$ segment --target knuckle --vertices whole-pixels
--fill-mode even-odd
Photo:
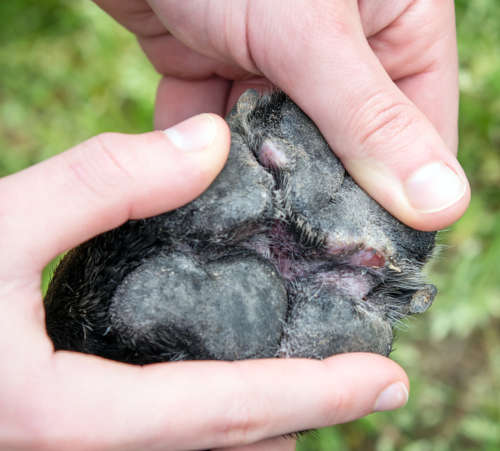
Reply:
[[[260,73],[253,55],[253,42],[251,28],[249,25],[249,19],[251,4],[247,2],[244,9],[235,14],[235,19],[230,26],[223,27],[223,47],[228,55],[229,54],[234,61],[247,71],[253,73]]]
[[[321,417],[325,419],[325,424],[332,425],[338,424],[353,419],[352,413],[356,408],[355,394],[343,384],[335,384],[335,388],[326,392],[321,403],[318,407]],[[326,360],[319,362],[323,367],[326,373],[326,378],[329,379],[331,374],[335,367],[335,359],[331,360]]]
[[[231,444],[243,445],[252,442],[256,431],[260,429],[261,423],[252,412],[252,410],[245,401],[235,399],[233,403],[228,408],[225,415],[221,420],[218,426],[217,435],[221,436],[224,442]]]
[[[111,133],[105,133],[96,136],[83,144],[73,153],[68,154],[66,163],[71,175],[78,185],[95,197],[102,198],[107,196],[119,188],[128,187],[133,178],[124,163],[122,153],[117,150],[116,143],[116,135]]]
[[[221,442],[227,444],[227,446],[240,446],[252,443],[262,438],[262,434],[264,427],[270,423],[269,409],[263,399],[250,398],[249,396],[237,396],[232,396],[229,400],[223,416],[218,418],[213,428],[214,435],[219,438]],[[246,378],[244,374],[237,370],[239,374],[235,381],[236,386],[234,390],[230,390],[231,393],[249,393],[249,387],[251,383]]]
[[[347,396],[347,394],[339,390],[334,394],[328,397],[324,400],[324,404],[323,417],[327,419],[327,424],[333,425],[345,421],[346,416],[352,409],[351,404]]]
[[[401,140],[404,134],[416,124],[417,119],[412,107],[407,103],[403,101],[396,101],[392,99],[384,93],[379,93],[368,99],[354,117],[354,128],[358,131],[359,141],[362,148],[373,148],[377,149],[380,145],[386,145],[396,139]]]

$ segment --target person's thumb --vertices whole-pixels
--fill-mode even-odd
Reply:
[[[228,125],[219,116],[203,114],[189,119],[163,132],[159,131],[138,135],[129,135],[109,133],[94,137],[70,150],[23,171],[0,180],[0,198],[2,206],[9,214],[0,224],[3,237],[10,237],[8,241],[0,244],[4,252],[8,252],[20,259],[30,259],[26,267],[40,269],[58,254],[98,234],[116,227],[128,220],[152,216],[182,206],[195,198],[205,190],[223,167],[228,153],[230,140]],[[33,242],[37,247],[37,253],[33,252]]]
[[[397,218],[409,225],[422,230],[436,230],[449,225],[460,217],[468,206],[470,191],[466,177],[453,152],[449,149],[432,123],[393,82],[369,46],[357,17],[349,22],[347,13],[342,16],[342,23],[335,24],[333,20],[316,17],[304,19],[305,24],[315,23],[314,30],[297,22],[292,25],[301,39],[296,39],[293,49],[283,40],[289,38],[278,36],[272,45],[282,50],[278,60],[268,58],[260,62],[266,76],[290,95],[317,125],[350,174],[368,193]],[[421,95],[431,95],[427,91]]]

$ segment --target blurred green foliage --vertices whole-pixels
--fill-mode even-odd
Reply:
[[[433,307],[425,316],[410,321],[401,333],[392,357],[407,369],[412,385],[411,397],[407,407],[396,412],[374,414],[352,423],[329,428],[304,436],[297,447],[301,451],[363,450],[386,451],[500,450],[500,272],[497,266],[500,262],[500,12],[496,0],[456,0],[461,71],[460,158],[471,180],[473,195],[470,209],[459,222],[441,234],[442,251],[428,272],[441,291]],[[154,98],[158,78],[141,52],[134,38],[87,0],[5,0],[0,3],[0,160],[0,176],[10,174],[64,150],[91,136],[104,131],[141,132],[151,129]]]
[[[152,129],[152,110],[158,77],[141,52],[132,36],[89,1],[81,0],[66,1],[62,0],[16,0],[0,2],[0,15],[2,22],[0,29],[0,175],[12,173],[74,145],[98,133],[105,131],[141,132]]]

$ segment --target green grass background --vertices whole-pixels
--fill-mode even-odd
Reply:
[[[429,270],[430,278],[441,289],[434,305],[425,316],[410,320],[398,339],[393,357],[407,369],[412,385],[411,397],[407,407],[395,412],[375,414],[349,424],[328,428],[301,438],[299,451],[368,450],[386,451],[493,450],[500,449],[500,149],[500,8],[495,0],[456,0],[461,68],[460,159],[471,181],[473,192],[472,204],[464,217],[440,235],[444,250]],[[89,137],[104,131],[142,132],[151,130],[153,103],[158,77],[145,59],[132,36],[117,25],[88,0],[2,0],[0,4],[0,176],[13,173],[64,150]]]

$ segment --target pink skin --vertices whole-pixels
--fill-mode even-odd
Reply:
[[[101,135],[49,160],[0,180],[0,300],[3,304],[0,319],[0,353],[2,360],[0,395],[0,449],[33,450],[171,450],[232,449],[289,451],[294,448],[294,442],[274,438],[283,434],[353,420],[376,410],[396,408],[405,403],[404,393],[388,400],[386,393],[377,404],[378,396],[389,386],[408,387],[407,376],[397,364],[381,356],[360,353],[340,355],[321,361],[301,359],[275,359],[233,362],[178,362],[137,367],[71,352],[55,352],[45,331],[40,282],[42,269],[56,255],[131,218],[147,217],[182,205],[199,195],[222,168],[229,148],[229,135],[226,123],[216,116],[203,115],[180,124],[172,134],[157,132],[134,136],[115,134]]]
[[[288,0],[223,0],[215,2],[204,0],[181,2],[174,0],[95,0],[99,5],[135,34],[144,51],[163,78],[157,94],[156,127],[162,128],[199,112],[208,111],[224,115],[242,92],[250,86],[266,90],[272,85],[280,87],[312,118],[356,181],[392,214],[409,225],[422,230],[434,230],[448,226],[462,215],[468,205],[470,192],[466,178],[455,156],[457,148],[458,76],[453,0],[411,0],[388,2],[384,0],[295,1],[292,8]],[[429,170],[417,173],[417,169],[425,167]]]
[[[267,259],[272,260],[283,278],[292,281],[297,278],[313,276],[322,281],[349,291],[354,297],[361,298],[369,291],[368,282],[363,281],[364,277],[360,277],[346,267],[343,269],[339,268],[334,271],[324,273],[324,267],[329,261],[343,264],[347,266],[376,269],[384,268],[386,260],[382,253],[372,248],[364,248],[362,244],[357,245],[353,244],[349,245],[338,243],[335,247],[330,243],[323,249],[317,249],[316,258],[304,258],[304,250],[302,246],[297,240],[294,234],[290,232],[287,225],[280,221],[275,221],[270,230],[268,236],[264,236],[260,239],[248,242],[247,247],[259,253]]]
[[[288,161],[286,155],[283,150],[279,148],[279,145],[275,143],[270,140],[265,140],[262,144],[258,156],[260,163],[264,166],[268,168],[274,169],[286,167]]]
[[[350,255],[348,259],[349,264],[356,266],[366,267],[373,268],[383,268],[385,264],[385,259],[383,255],[379,252],[375,250],[370,248],[371,249],[361,249]]]
[[[363,299],[373,287],[365,277],[348,270],[338,270],[329,272],[319,273],[316,280],[325,284],[333,286],[359,300]]]
[[[344,256],[346,263],[347,263],[353,266],[361,266],[373,268],[383,268],[386,263],[386,258],[381,251],[371,248],[365,248],[362,243],[347,245],[344,243],[338,242],[328,237],[326,244],[326,250],[327,254],[340,257]]]

